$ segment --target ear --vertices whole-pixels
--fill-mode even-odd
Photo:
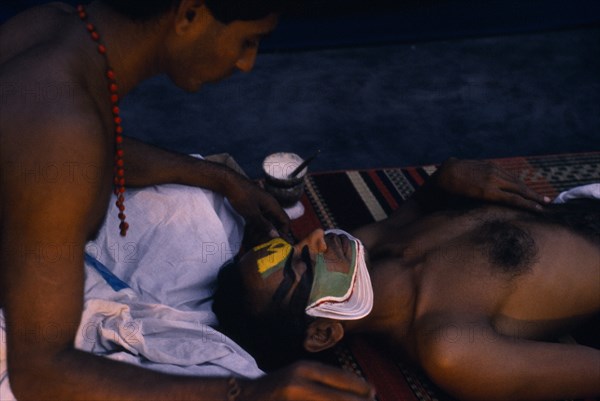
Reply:
[[[185,33],[192,25],[200,19],[203,11],[202,8],[204,5],[204,0],[182,0],[177,8],[175,12],[175,27],[177,34],[181,35]]]
[[[342,339],[344,335],[344,329],[341,323],[337,321],[328,319],[318,318],[308,326],[304,343],[304,348],[309,352],[316,353],[332,347]]]

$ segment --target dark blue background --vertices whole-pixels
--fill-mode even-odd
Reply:
[[[600,0],[397,1],[312,0],[283,19],[278,29],[264,44],[253,74],[238,74],[223,83],[207,86],[197,94],[186,94],[171,85],[166,77],[153,78],[132,92],[123,103],[125,133],[174,150],[207,154],[229,151],[252,176],[259,177],[261,161],[269,152],[287,150],[305,156],[320,148],[322,153],[312,166],[312,171],[437,163],[450,156],[482,158],[600,150]],[[3,19],[33,2],[3,1],[0,8]]]

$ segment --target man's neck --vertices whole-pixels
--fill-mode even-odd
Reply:
[[[107,54],[110,65],[114,71],[119,87],[119,94],[123,96],[145,79],[164,72],[164,67],[161,58],[162,43],[164,42],[165,24],[157,21],[142,23],[135,22],[113,10],[108,6],[99,1],[94,1],[86,9],[89,16],[89,21],[95,25],[100,36],[107,49]]]
[[[356,321],[344,321],[344,328],[347,333],[367,332],[381,334],[393,341],[402,341],[412,325],[416,301],[416,288],[414,274],[414,270],[410,268],[404,268],[394,263],[387,262],[379,264],[375,263],[370,266],[369,270],[374,293],[374,302],[372,312],[366,317]]]

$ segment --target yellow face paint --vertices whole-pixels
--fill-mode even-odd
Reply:
[[[257,246],[253,249],[254,253],[262,250],[266,250],[266,255],[257,260],[258,272],[265,278],[269,276],[272,273],[285,266],[286,259],[292,251],[292,246],[287,242],[281,238],[274,238],[268,242]]]

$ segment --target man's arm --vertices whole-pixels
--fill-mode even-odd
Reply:
[[[18,399],[123,399],[166,398],[169,386],[174,380],[161,380],[160,375],[97,357],[75,350],[73,345],[83,306],[83,246],[104,214],[110,183],[104,171],[111,171],[104,153],[106,149],[103,133],[98,131],[95,124],[73,121],[58,121],[38,116],[40,120],[28,124],[26,136],[4,131],[6,150],[28,149],[28,153],[3,152],[3,161],[14,167],[14,174],[4,174],[2,183],[3,205],[0,264],[4,274],[4,306],[7,325],[7,349],[9,374],[12,389]],[[184,382],[173,392],[183,399],[191,398],[201,390],[218,397],[217,384]],[[98,174],[84,174],[92,169]]]
[[[450,324],[440,325],[431,330],[420,331],[418,359],[430,377],[440,386],[458,398],[466,400],[537,400],[575,398],[600,395],[600,350],[579,345],[551,343],[525,340],[501,335],[496,332],[485,322],[478,323]]]
[[[443,163],[434,174],[405,201],[385,220],[362,227],[355,231],[354,235],[362,240],[367,249],[379,241],[378,237],[387,232],[392,232],[428,213],[448,208],[452,202],[464,203],[467,198],[476,201],[486,201],[538,212],[543,210],[543,205],[551,202],[549,198],[541,196],[526,186],[524,182],[491,162],[450,158]],[[385,230],[380,226],[385,225]]]
[[[463,197],[495,203],[536,212],[543,210],[543,205],[550,203],[550,198],[542,196],[531,189],[519,178],[490,161],[472,160],[461,160],[449,157],[431,177],[427,183],[417,190],[414,198],[426,206],[436,208],[454,197]]]
[[[111,183],[110,175],[112,159],[105,154],[109,148],[103,132],[98,130],[100,122],[70,121],[36,113],[26,113],[39,121],[18,122],[11,128],[3,130],[2,211],[0,231],[0,264],[3,276],[3,298],[7,329],[8,371],[13,392],[19,400],[146,400],[226,400],[229,389],[227,379],[172,376],[150,371],[76,350],[74,342],[82,311],[84,282],[83,259],[84,245],[104,216]],[[241,400],[324,399],[367,400],[371,390],[366,383],[339,370],[317,365],[301,364],[255,381],[240,380]]]
[[[124,137],[122,144],[125,156],[127,185],[133,187],[140,187],[170,183],[175,183],[205,188],[220,193],[225,191],[227,182],[231,180],[231,170],[224,165],[192,157],[188,155],[170,151],[151,145],[131,137]]]
[[[227,197],[232,205],[246,220],[253,230],[264,237],[277,235],[274,230],[285,236],[289,230],[289,219],[277,202],[273,197],[244,176],[221,164],[195,158],[183,154],[167,151],[132,138],[124,137],[123,143],[126,185],[135,187],[171,183],[175,183],[199,187],[208,189]]]

